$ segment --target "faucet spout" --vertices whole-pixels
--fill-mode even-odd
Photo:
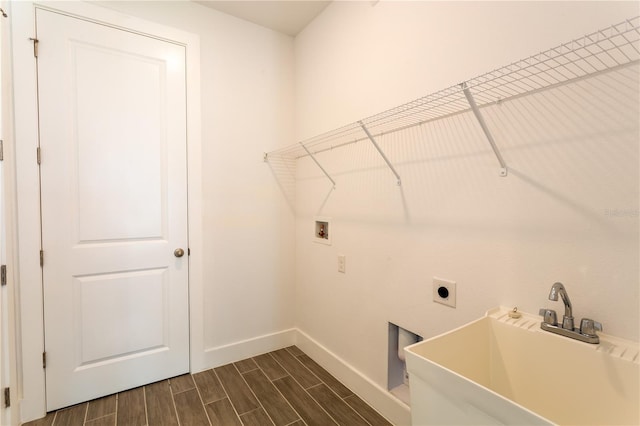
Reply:
[[[541,308],[539,314],[543,316],[543,320],[540,325],[543,330],[582,341],[587,343],[598,344],[600,340],[595,331],[597,330],[602,331],[602,325],[594,320],[587,318],[583,318],[578,329],[574,327],[574,318],[572,315],[572,306],[567,291],[562,283],[556,281],[551,288],[549,295],[549,299],[553,301],[557,301],[559,295],[564,303],[565,311],[561,325],[557,320],[557,316],[555,311],[550,309]]]
[[[574,319],[572,315],[572,306],[567,292],[563,284],[559,282],[553,283],[553,285],[549,294],[549,300],[558,301],[558,293],[564,303],[565,311],[563,318],[562,328],[573,330],[574,328]]]

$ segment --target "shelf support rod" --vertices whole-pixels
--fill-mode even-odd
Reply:
[[[489,130],[479,109],[465,81],[461,85],[466,98],[476,118],[480,125],[492,148],[494,153],[497,158],[499,162],[501,167],[500,172],[500,176],[503,177],[507,176],[507,167],[505,162],[494,140],[492,135]]]
[[[336,184],[335,182],[327,172],[317,160],[315,157],[307,148],[301,141],[300,144],[306,152],[315,163],[332,183],[334,188],[335,188]]]
[[[399,175],[385,154],[379,146],[362,121],[358,122],[367,136],[384,160],[395,176],[397,180],[397,185],[401,187],[401,179]]]

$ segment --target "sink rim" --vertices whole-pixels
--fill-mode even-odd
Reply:
[[[487,310],[483,316],[437,335],[408,346],[404,348],[405,352],[409,352],[430,362],[430,360],[415,352],[415,348],[459,331],[472,325],[479,322],[492,319],[535,333],[543,333],[567,343],[580,345],[584,349],[590,349],[602,352],[607,355],[640,365],[640,343],[604,333],[599,331],[600,342],[596,344],[588,343],[573,339],[546,331],[541,328],[542,321],[539,315],[518,311],[522,316],[518,318],[510,318],[509,313],[513,309],[502,306]],[[434,364],[441,366],[439,363]]]

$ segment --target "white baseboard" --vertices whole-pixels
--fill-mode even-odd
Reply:
[[[192,366],[192,373],[194,373],[252,357],[296,344],[297,329],[289,329],[257,337],[217,347],[206,349],[202,358],[203,366]]]
[[[345,361],[300,330],[296,328],[296,345],[311,358],[319,364],[362,399],[395,425],[411,425],[410,408],[387,390],[377,384]]]

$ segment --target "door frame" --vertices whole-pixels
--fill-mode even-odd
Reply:
[[[10,17],[12,24],[12,50],[14,89],[14,109],[16,186],[7,190],[8,199],[16,198],[18,217],[16,227],[18,243],[6,249],[14,253],[18,264],[16,302],[19,310],[16,314],[17,330],[17,355],[19,375],[20,401],[19,421],[24,422],[43,417],[46,413],[45,374],[42,363],[44,339],[42,276],[39,258],[41,244],[39,174],[36,158],[36,149],[38,145],[38,123],[36,66],[31,38],[35,36],[35,8],[41,8],[183,45],[186,49],[187,141],[188,204],[189,276],[190,368],[193,373],[205,369],[203,309],[203,239],[202,190],[200,84],[200,41],[197,35],[123,14],[100,6],[77,1],[71,2],[23,1],[11,3]]]
[[[16,354],[15,299],[15,284],[14,273],[17,269],[17,261],[9,248],[16,244],[15,224],[16,220],[15,204],[12,189],[15,185],[15,170],[13,136],[12,86],[10,46],[11,35],[10,30],[10,21],[4,17],[0,17],[0,88],[2,104],[0,122],[0,137],[3,141],[3,157],[0,184],[0,206],[1,210],[0,215],[0,263],[6,264],[6,284],[0,290],[0,336],[0,388],[10,387],[10,395],[19,395]],[[0,405],[0,424],[16,425],[19,411],[19,399],[14,397],[9,407],[5,407],[4,396]],[[6,11],[11,9],[8,0],[0,0],[0,7]]]

